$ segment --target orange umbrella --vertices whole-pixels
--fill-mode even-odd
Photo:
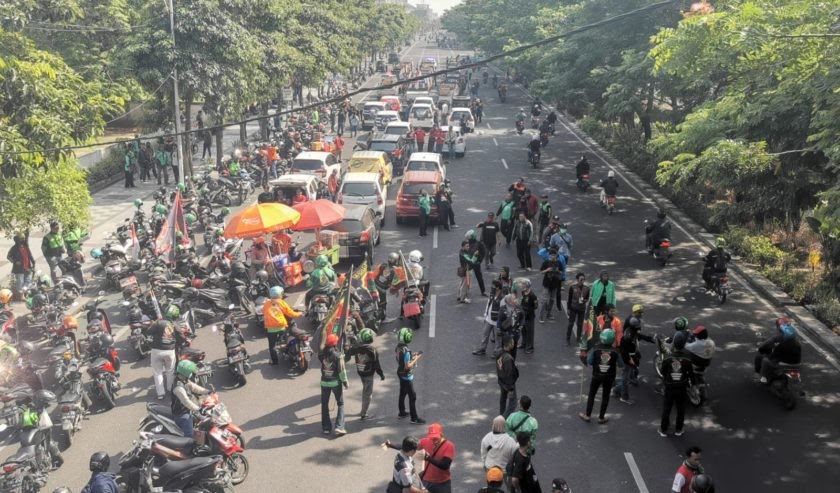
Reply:
[[[224,231],[224,236],[230,238],[251,238],[260,236],[293,226],[301,217],[299,212],[283,204],[277,203],[260,203],[246,208],[234,215],[230,220]]]
[[[317,230],[330,225],[338,223],[344,219],[345,208],[326,199],[317,199],[319,200],[305,202],[294,205],[293,208],[300,213],[300,220],[291,228],[297,231],[310,230],[314,229]]]

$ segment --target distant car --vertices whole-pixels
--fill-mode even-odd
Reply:
[[[460,107],[464,107],[469,108],[472,102],[472,97],[467,95],[463,95],[459,96],[452,96],[451,101],[450,107],[453,108]]]
[[[388,54],[388,63],[392,64],[396,64],[400,62],[400,58],[398,53],[392,52]]]
[[[342,204],[365,205],[371,207],[380,216],[380,226],[384,226],[387,195],[387,189],[383,188],[379,181],[378,173],[351,172],[344,175],[337,197],[337,203]]]
[[[367,147],[369,151],[382,151],[387,153],[393,166],[394,175],[401,175],[406,161],[409,157],[410,149],[408,142],[407,137],[403,135],[396,135],[379,133],[372,136]]]
[[[317,175],[311,174],[287,174],[268,181],[268,184],[274,192],[276,198],[281,202],[291,206],[293,199],[298,190],[303,190],[304,194],[309,201],[318,199],[317,192],[319,188],[321,181]]]
[[[417,203],[421,190],[427,191],[430,197],[434,197],[441,184],[443,179],[440,173],[436,171],[414,171],[405,173],[396,200],[396,222],[401,225],[406,219],[419,217],[419,207]],[[438,218],[438,210],[433,200],[431,208],[430,217],[435,220]]]
[[[354,152],[347,164],[346,172],[371,172],[379,174],[381,183],[383,187],[388,185],[392,181],[393,173],[393,166],[387,153],[382,151],[375,151],[366,150]]]
[[[434,109],[432,105],[428,104],[414,104],[411,108],[409,115],[409,122],[416,128],[421,128],[428,129],[434,127]]]
[[[421,104],[428,104],[432,106],[435,106],[435,101],[433,97],[429,96],[420,96],[416,98],[415,98],[413,103],[414,105]]]
[[[380,222],[377,214],[371,207],[363,205],[348,205],[344,205],[345,213],[343,220],[324,229],[338,232],[339,246],[339,258],[362,259],[366,257],[373,260],[374,246],[379,244],[381,235]]]
[[[380,101],[388,103],[390,105],[390,109],[394,111],[399,112],[402,105],[399,97],[395,95],[388,95],[380,97]]]
[[[334,154],[328,152],[306,151],[297,155],[293,160],[288,173],[314,174],[325,180],[335,171],[341,176],[341,164]]]
[[[453,107],[450,112],[448,120],[449,125],[465,127],[463,132],[468,133],[473,132],[475,127],[475,120],[470,109],[471,108],[459,107]],[[460,125],[463,118],[466,124],[467,125]]]
[[[413,127],[410,122],[398,121],[391,121],[386,127],[383,133],[393,135],[398,135],[407,136]]]
[[[388,123],[398,121],[400,121],[400,117],[398,111],[389,110],[385,110],[377,113],[375,117],[375,127],[377,131],[384,131]]]
[[[460,126],[453,126],[453,131],[455,134],[454,153],[456,157],[464,157],[466,150],[466,146],[465,135],[463,134]],[[446,136],[442,150],[442,153],[445,157],[449,152],[449,144],[448,140],[449,126],[445,125],[440,127]]]
[[[421,152],[414,152],[409,159],[404,170],[404,174],[417,171],[439,171],[444,180],[446,177],[446,167],[442,162],[441,155],[437,153]]]
[[[362,130],[372,129],[374,127],[376,115],[381,111],[385,111],[390,109],[388,103],[380,101],[369,101],[364,103],[362,110]]]

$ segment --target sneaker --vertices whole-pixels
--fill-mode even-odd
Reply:
[[[486,350],[482,349],[478,350],[475,350],[471,353],[474,355],[484,355],[486,354]]]
[[[539,323],[545,323],[545,319],[541,318],[539,319]]]
[[[532,270],[532,268],[530,267],[526,267],[526,269],[524,269],[528,272],[531,272]]]
[[[618,400],[621,400],[619,401],[628,405],[634,405],[634,401],[633,401],[628,398],[622,397]]]
[[[482,292],[481,295],[483,297],[489,297],[489,296],[486,292]]]
[[[659,428],[657,429],[659,436],[663,437],[667,437],[668,436],[666,432],[662,431],[661,428]]]
[[[549,321],[554,321],[555,319],[556,318],[552,315],[548,315],[548,317],[547,317]]]
[[[157,400],[159,400],[159,401],[164,399],[166,397],[162,395],[158,395],[160,396],[157,396]]]
[[[360,416],[360,420],[362,421],[375,419],[373,418],[375,417],[373,414],[367,413],[369,414],[364,414]]]
[[[402,419],[407,417],[410,415],[407,413],[399,413],[398,416],[399,419]]]
[[[419,425],[424,424],[427,422],[423,419],[418,417],[418,418],[410,420],[411,424]]]
[[[599,418],[598,420],[598,424],[606,424],[609,420],[609,419],[605,417],[603,418]]]
[[[768,383],[768,381],[766,377],[762,376],[759,381],[760,381],[760,383],[764,384]]]
[[[591,421],[591,418],[584,413],[582,412],[578,415],[580,419],[587,423]]]
[[[678,437],[683,435],[684,431],[684,430],[680,429],[682,430],[676,430],[674,434]]]
[[[331,434],[331,431],[327,429],[324,429],[322,432],[322,434],[327,435]]]
[[[471,299],[469,298],[464,298],[462,301],[462,303],[467,304],[471,303]]]
[[[527,354],[531,354],[534,353],[534,349],[533,348],[529,348],[525,350],[526,355]]]
[[[341,427],[337,427],[336,426],[335,431],[336,436],[342,436],[346,434],[347,433],[345,429]]]

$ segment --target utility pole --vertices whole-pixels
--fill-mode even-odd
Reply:
[[[173,74],[172,72],[173,84],[174,116],[174,124],[176,136],[176,154],[177,166],[179,177],[181,183],[186,183],[183,155],[183,146],[181,132],[181,123],[180,102],[178,84],[177,61],[173,66]],[[174,0],[165,0],[169,10],[170,28],[173,47],[173,52],[175,51],[175,47],[174,4]]]

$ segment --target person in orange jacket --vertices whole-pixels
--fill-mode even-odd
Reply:
[[[289,319],[297,318],[304,315],[289,306],[283,299],[284,289],[279,286],[275,286],[270,289],[269,294],[270,299],[266,301],[263,307],[264,325],[267,332],[271,365],[278,365],[279,359],[276,347],[278,341],[285,344],[289,323]]]
[[[598,343],[600,332],[605,329],[610,328],[615,331],[615,339],[611,347],[617,348],[620,346],[623,335],[623,323],[616,314],[616,308],[610,304],[605,305],[606,312],[600,315],[594,320],[594,325],[591,317],[583,323],[583,332],[580,341],[580,357],[582,362],[585,361],[589,351]],[[590,310],[590,317],[592,314]]]

